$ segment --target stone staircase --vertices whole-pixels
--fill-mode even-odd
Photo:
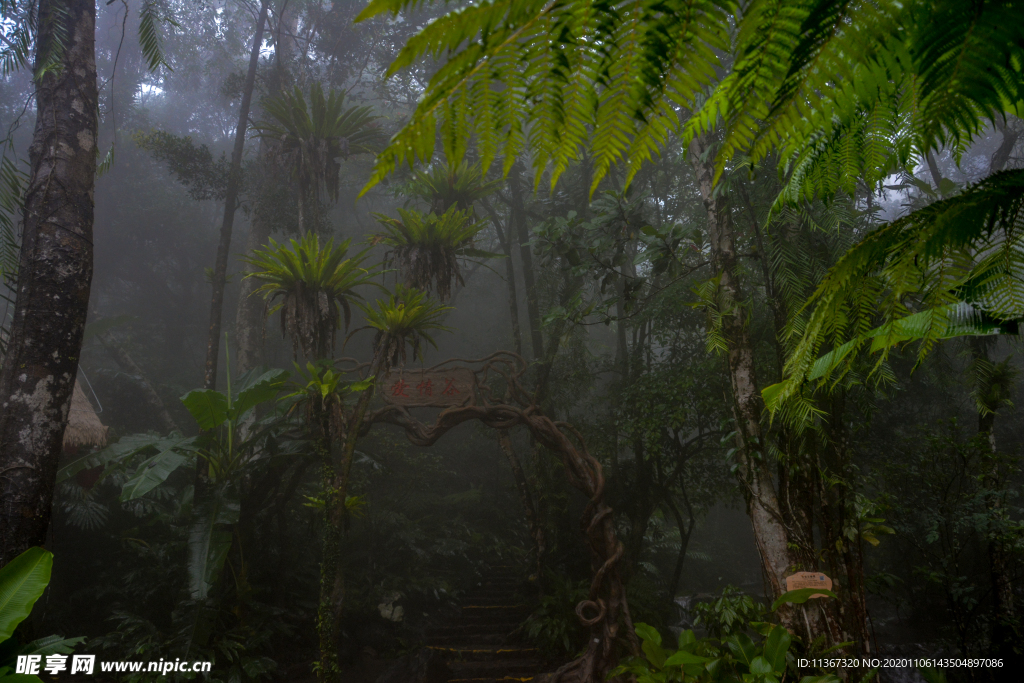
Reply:
[[[524,682],[532,680],[545,669],[544,656],[534,648],[516,643],[510,635],[530,613],[525,605],[517,604],[516,593],[519,583],[517,572],[511,567],[494,567],[488,576],[465,596],[460,614],[448,624],[435,629],[428,639],[428,647],[444,654],[452,674],[448,683],[471,683]]]

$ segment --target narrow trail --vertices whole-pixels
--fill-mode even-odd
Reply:
[[[525,605],[517,604],[516,592],[519,582],[515,568],[501,566],[493,568],[489,575],[477,587],[466,594],[460,614],[448,624],[437,628],[428,639],[428,646],[445,653],[452,676],[448,683],[491,683],[515,681],[522,682],[531,681],[544,670],[546,662],[538,649],[515,643],[510,635],[529,614]]]

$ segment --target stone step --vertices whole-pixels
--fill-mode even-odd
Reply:
[[[446,655],[449,662],[458,661],[487,661],[533,659],[539,656],[539,652],[536,648],[494,645],[488,646],[461,645],[443,646],[439,645],[429,647]]]
[[[518,628],[521,622],[513,620],[514,621],[494,621],[467,623],[459,623],[437,627],[433,632],[433,636],[440,637],[444,636],[448,637],[467,635],[471,636],[480,635],[508,634]]]
[[[477,605],[465,605],[455,623],[507,622],[513,622],[520,623],[528,617],[529,611],[523,607],[514,605],[481,606]]]
[[[448,666],[452,673],[450,680],[481,678],[498,678],[514,676],[523,677],[528,676],[532,677],[542,670],[544,663],[541,659],[510,659],[508,660],[486,661],[448,661]]]
[[[470,632],[465,634],[442,636],[433,634],[426,639],[427,646],[434,647],[461,648],[494,647],[505,646],[508,633],[500,633],[482,634]]]

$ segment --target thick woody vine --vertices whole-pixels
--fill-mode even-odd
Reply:
[[[449,431],[462,423],[475,420],[495,430],[507,430],[517,426],[526,427],[538,442],[561,457],[569,483],[589,499],[579,522],[591,553],[592,575],[588,598],[576,605],[576,612],[582,624],[591,630],[588,647],[580,657],[559,669],[550,678],[551,683],[595,683],[605,680],[606,674],[616,664],[618,640],[623,637],[634,654],[638,650],[619,567],[625,549],[615,534],[612,510],[604,501],[605,481],[601,464],[590,454],[580,433],[571,424],[555,421],[543,414],[521,382],[527,366],[519,355],[509,352],[498,352],[480,360],[453,359],[425,370],[395,369],[377,381],[385,400],[390,399],[387,384],[398,382],[400,387],[410,386],[405,375],[424,377],[442,376],[474,367],[470,391],[462,391],[462,402],[447,406],[430,425],[412,416],[412,408],[439,405],[437,396],[432,394],[413,398],[400,404],[392,403],[366,414],[359,432],[364,435],[376,424],[391,424],[402,428],[411,443],[424,447],[431,446]],[[363,365],[353,369],[368,373],[370,365]]]

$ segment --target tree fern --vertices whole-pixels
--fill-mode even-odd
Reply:
[[[827,378],[858,350],[866,346],[879,353],[879,363],[893,346],[913,340],[920,341],[919,354],[926,354],[936,340],[967,334],[989,334],[1013,329],[1005,323],[1024,318],[1024,243],[1024,170],[1002,171],[965,190],[963,194],[931,204],[876,230],[843,255],[804,306],[809,312],[806,322],[792,333],[799,338],[788,361],[786,379],[765,394],[775,406],[795,395],[804,380]],[[819,360],[820,349],[830,341],[837,347]]]
[[[404,48],[389,69],[391,74],[425,56],[448,58],[429,83],[411,119],[379,158],[371,186],[401,163],[431,158],[439,125],[444,149],[457,162],[471,138],[477,141],[485,167],[503,155],[507,172],[514,155],[529,149],[538,181],[547,169],[554,184],[568,162],[592,151],[594,188],[612,165],[626,160],[629,178],[661,149],[688,111],[696,111],[685,127],[687,137],[720,125],[726,130],[718,165],[743,151],[755,162],[780,149],[782,166],[806,193],[831,194],[867,171],[873,180],[894,163],[942,146],[962,147],[982,130],[986,122],[1021,108],[1024,97],[1024,30],[1017,18],[1021,8],[1011,0],[754,0],[744,4],[703,0],[576,1],[570,2],[493,0],[469,5],[426,25]],[[386,13],[398,14],[418,4],[412,0],[373,0],[359,16],[360,20]],[[733,68],[719,84],[720,53],[733,56]],[[905,124],[909,134],[892,138]],[[702,93],[718,83],[706,101]]]
[[[426,25],[402,50],[389,69],[390,74],[425,56],[449,56],[428,84],[411,119],[379,157],[370,185],[377,183],[402,162],[428,161],[434,153],[437,128],[450,161],[457,164],[470,139],[478,140],[484,170],[501,157],[506,173],[520,151],[530,150],[537,184],[550,167],[552,185],[568,164],[590,147],[594,159],[593,189],[612,165],[626,159],[649,160],[679,126],[681,109],[694,107],[703,90],[712,84],[721,65],[717,54],[729,52],[729,17],[736,3],[705,0],[580,1],[563,3],[534,0],[493,0],[469,5]],[[359,16],[360,20],[386,13],[398,14],[417,4],[410,0],[373,0]]]

